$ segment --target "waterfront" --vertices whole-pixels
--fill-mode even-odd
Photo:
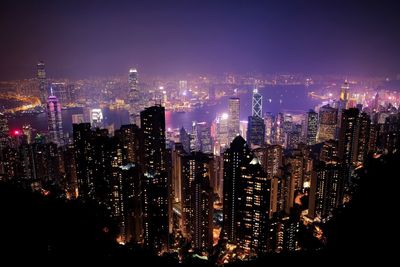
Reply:
[[[303,113],[319,104],[319,100],[313,99],[308,96],[308,88],[302,85],[292,85],[284,86],[281,85],[277,86],[269,86],[258,89],[263,96],[263,112],[271,112],[275,114],[279,112],[286,112],[294,114],[298,114]],[[219,114],[228,111],[228,100],[229,96],[224,96],[218,100],[216,104],[211,106],[207,105],[189,112],[166,112],[166,128],[176,128],[183,127],[190,129],[192,121],[205,121],[209,123]],[[47,117],[46,113],[40,113],[38,114],[25,114],[9,118],[9,125],[10,129],[19,129],[25,124],[29,124],[34,128],[40,131],[47,131]],[[106,107],[103,111],[104,121],[105,125],[114,123],[114,128],[118,129],[120,125],[129,123],[128,111],[119,109],[111,110]],[[251,113],[251,99],[252,93],[250,89],[247,93],[239,95],[241,101],[240,110],[240,116],[241,120],[246,120]],[[62,111],[63,123],[64,132],[72,132],[72,114],[84,113],[82,108],[70,108]]]

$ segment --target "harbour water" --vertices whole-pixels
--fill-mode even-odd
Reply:
[[[313,99],[308,96],[308,88],[302,85],[292,85],[280,86],[269,86],[258,89],[263,97],[263,112],[271,112],[275,114],[279,112],[285,112],[295,114],[303,113],[319,104],[319,100]],[[166,112],[166,128],[176,128],[183,127],[190,129],[192,121],[204,121],[209,123],[215,118],[217,114],[223,113],[228,111],[228,103],[229,95],[219,99],[215,105],[205,105],[190,112]],[[47,116],[45,112],[38,114],[25,114],[15,117],[9,119],[9,125],[10,129],[19,129],[25,124],[29,124],[34,128],[40,131],[45,131],[47,128]],[[120,125],[129,123],[129,118],[127,110],[117,110],[103,109],[104,120],[105,124],[114,124],[115,129],[119,129]],[[246,120],[251,113],[251,107],[252,93],[250,89],[248,92],[238,96],[240,99],[240,114],[241,120]],[[70,108],[62,111],[63,123],[64,132],[72,132],[72,115],[75,114],[83,113],[82,108]]]

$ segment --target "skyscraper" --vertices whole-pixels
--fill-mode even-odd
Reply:
[[[212,247],[212,236],[213,196],[213,189],[210,184],[213,171],[214,164],[212,155],[206,154],[199,152],[192,152],[191,154],[182,156],[181,158],[182,164],[182,173],[181,177],[182,181],[182,185],[181,189],[182,195],[182,202],[183,234],[191,240],[194,248],[206,251]]]
[[[165,172],[166,168],[165,163],[166,144],[165,133],[165,111],[164,107],[160,106],[153,106],[147,108],[140,113],[141,123],[141,129],[143,130],[144,146],[144,166],[146,172],[160,173]]]
[[[232,141],[230,148],[225,151],[224,156],[224,177],[223,228],[224,234],[229,242],[237,243],[240,248],[248,255],[259,252],[265,252],[267,248],[268,223],[270,207],[270,196],[271,182],[262,168],[258,160],[251,152],[244,139],[240,135]]]
[[[6,146],[8,142],[9,136],[8,119],[7,121],[6,115],[0,112],[0,150]],[[1,155],[1,150],[0,153]]]
[[[252,115],[253,117],[257,117],[262,118],[262,95],[259,93],[257,88],[255,88],[254,90],[253,88],[252,103]]]
[[[62,113],[61,104],[58,100],[56,96],[50,95],[48,98],[47,104],[48,126],[49,136],[51,141],[59,145],[63,145],[63,136],[62,117]]]
[[[229,142],[231,142],[236,136],[240,134],[240,99],[235,97],[233,97],[229,99],[229,103],[228,124],[229,130],[228,128],[229,134]]]
[[[355,161],[355,155],[356,155],[355,151],[357,148],[357,142],[355,142],[357,134],[358,118],[359,114],[359,110],[355,108],[351,108],[342,112],[340,133],[339,138],[339,148],[338,155],[344,164],[348,167],[352,166]]]
[[[268,229],[270,206],[270,197],[271,181],[263,170],[256,157],[251,162],[242,166],[240,180],[238,181],[238,190],[236,194],[238,200],[237,213],[236,239],[239,247],[244,250],[245,254],[250,255],[257,255],[260,253],[266,253],[268,248],[267,243],[269,233]]]
[[[371,121],[369,115],[365,113],[361,113],[358,119],[356,133],[356,140],[355,138],[356,144],[355,143],[356,149],[352,152],[354,153],[353,157],[355,161],[356,166],[362,165],[366,159],[369,151],[369,142],[371,125]]]
[[[163,251],[168,245],[169,217],[169,196],[168,175],[166,171],[166,151],[165,128],[165,109],[161,106],[153,106],[147,108],[140,113],[141,127],[143,131],[144,167],[144,176],[142,184],[143,192],[143,210],[144,246],[157,252]]]
[[[328,105],[324,105],[326,106],[321,107],[319,111],[319,124],[318,137],[318,141],[321,142],[327,141],[331,139],[335,139],[336,135],[337,122],[338,118],[338,110]]]
[[[250,150],[245,141],[241,136],[237,136],[232,142],[229,148],[224,153],[224,163],[223,196],[223,230],[229,242],[236,242],[238,217],[238,202],[239,182],[240,184],[242,166],[247,166],[253,158]]]
[[[307,111],[307,125],[306,140],[308,145],[313,145],[315,144],[317,140],[318,122],[318,113],[312,110],[311,109],[308,113]]]
[[[37,79],[39,84],[39,88],[40,100],[42,104],[46,103],[48,92],[47,93],[46,77],[45,64],[43,61],[39,61],[37,65]]]
[[[341,86],[340,91],[340,100],[343,101],[347,101],[349,100],[350,88],[349,84],[347,80],[345,80],[344,84]]]
[[[139,111],[140,109],[139,104],[140,98],[138,84],[138,72],[136,68],[130,68],[129,71],[128,79],[129,89],[128,96],[129,110],[130,122],[133,124],[138,124],[139,122]]]
[[[248,119],[248,124],[247,133],[246,135],[248,143],[252,146],[262,146],[265,142],[265,126],[264,121],[261,117],[255,116],[249,116]]]
[[[181,127],[179,136],[179,140],[182,145],[183,148],[186,153],[190,153],[190,136],[183,127]]]
[[[320,161],[313,176],[311,183],[311,186],[316,188],[311,188],[310,192],[309,213],[311,218],[318,217],[322,220],[327,219],[332,216],[332,212],[343,202],[343,188],[344,184],[343,169],[340,163],[333,161],[327,163]],[[315,189],[315,200],[313,194]]]

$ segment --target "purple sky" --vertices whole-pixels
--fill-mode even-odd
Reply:
[[[184,72],[219,73],[228,71],[239,72],[284,72],[349,74],[362,75],[388,75],[400,73],[400,16],[400,10],[395,1],[327,1],[288,0],[272,1],[243,1],[239,0],[187,1],[77,1],[37,0],[33,1],[1,0],[0,8],[0,80],[33,77],[37,60],[44,60],[50,77],[80,78],[91,76],[124,74],[130,66],[138,66],[140,71],[150,74],[176,74]]]

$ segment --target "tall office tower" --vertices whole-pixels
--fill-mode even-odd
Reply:
[[[211,127],[205,122],[201,122],[197,123],[197,133],[200,147],[199,148],[200,151],[204,153],[208,153],[208,154],[213,152],[212,146],[213,146],[212,142],[211,131]]]
[[[379,128],[379,125],[375,124],[371,124],[370,127],[370,133],[368,147],[368,153],[372,152],[376,152],[377,150],[377,144]]]
[[[113,145],[108,136],[108,131],[97,129],[93,132],[89,123],[84,123],[82,124],[73,124],[73,134],[75,153],[77,178],[79,197],[85,200],[93,200],[110,211],[110,184],[112,172],[112,167],[111,163],[113,159],[112,150]]]
[[[214,155],[214,179],[212,182],[212,187],[214,188],[214,192],[218,197],[216,200],[217,203],[223,203],[223,185],[224,165],[224,161],[223,156],[220,156]]]
[[[129,109],[130,123],[133,124],[138,124],[139,122],[140,101],[140,97],[138,85],[139,82],[138,77],[138,72],[136,68],[130,68],[129,70],[128,79],[128,83],[129,87],[128,96]]]
[[[141,127],[143,129],[144,165],[144,169],[145,173],[143,181],[143,186],[144,204],[143,208],[144,216],[143,222],[144,228],[144,245],[148,248],[160,252],[166,248],[168,239],[169,221],[169,195],[168,176],[166,170],[166,151],[165,128],[165,109],[161,106],[153,106],[147,108],[140,113]]]
[[[332,212],[343,202],[344,180],[344,172],[341,163],[335,162],[334,161],[327,163],[320,161],[315,170],[315,175],[312,176],[311,187],[310,191],[309,212],[309,216],[312,218],[318,217],[319,219],[324,220],[328,219],[332,216]]]
[[[284,120],[284,116],[283,113],[278,113],[275,117],[273,132],[272,136],[273,136],[272,140],[272,144],[277,145],[284,145],[284,136],[285,138],[283,131]]]
[[[382,150],[386,150],[389,152],[391,152],[399,148],[400,144],[400,113],[396,113],[398,114],[392,114],[390,115],[386,118],[381,130],[379,140],[379,145]]]
[[[274,117],[273,117],[272,113],[268,112],[264,114],[265,133],[265,141],[267,144],[271,144],[272,142],[272,137],[274,121]]]
[[[200,143],[198,135],[197,123],[196,121],[192,121],[192,130],[190,136],[190,151],[199,151],[200,149]]]
[[[61,104],[55,96],[51,95],[48,97],[47,106],[48,124],[48,128],[50,140],[58,145],[62,145],[63,143],[63,136],[62,117],[62,113]]]
[[[283,200],[284,196],[284,191],[282,179],[283,155],[283,147],[279,145],[265,145],[265,159],[263,163],[263,168],[267,175],[270,180],[271,178],[271,192],[270,197],[271,195],[270,204],[270,218],[275,213],[284,210]]]
[[[285,134],[291,132],[293,129],[293,117],[289,114],[284,114],[283,133],[284,132]]]
[[[72,144],[68,144],[63,150],[64,168],[65,172],[66,188],[66,195],[67,199],[74,199],[78,197],[78,188],[77,179],[76,166],[76,162],[74,154],[74,145]]]
[[[264,121],[261,117],[255,116],[249,116],[248,119],[248,127],[246,136],[247,138],[248,143],[252,146],[260,146],[264,145],[265,141],[265,126]]]
[[[302,154],[292,155],[286,159],[287,169],[289,173],[289,178],[286,185],[287,189],[287,199],[285,209],[286,214],[291,214],[291,209],[293,208],[297,194],[302,193],[304,178],[304,173],[305,165],[304,158]]]
[[[182,180],[182,216],[183,226],[182,233],[191,240],[194,248],[199,250],[206,251],[212,247],[213,241],[212,235],[213,199],[213,189],[210,185],[211,176],[214,175],[213,167],[214,167],[213,159],[212,155],[206,154],[199,152],[192,152],[190,155],[186,155],[181,157],[182,165],[182,172],[181,176]]]
[[[375,112],[379,111],[380,101],[379,103],[380,99],[379,94],[377,91],[376,94],[374,98],[373,109],[373,111],[377,111]]]
[[[103,123],[103,114],[101,109],[97,108],[90,110],[90,122],[93,128],[103,128],[104,124]]]
[[[219,147],[219,152],[223,151],[223,150],[229,146],[229,124],[228,126],[229,119],[228,121],[229,116],[227,113],[223,113],[223,114],[217,117],[216,120],[216,139],[218,143]]]
[[[319,113],[319,120],[318,141],[320,142],[329,141],[327,140],[335,139],[336,137],[338,115],[338,111],[337,109],[332,107],[328,104],[320,108]]]
[[[172,177],[172,185],[174,198],[174,202],[179,204],[178,205],[180,206],[182,202],[182,157],[187,154],[183,148],[182,144],[180,143],[175,143],[175,146],[171,153],[172,167],[171,165]],[[180,207],[179,210],[179,214],[181,214],[181,209]]]
[[[238,246],[248,255],[256,255],[267,252],[268,227],[270,208],[270,198],[271,180],[267,178],[267,176],[258,162],[257,158],[253,158],[251,162],[242,166],[240,179],[238,181],[238,189],[236,193],[237,200],[237,213],[236,238]]]
[[[190,136],[183,127],[180,129],[180,133],[179,138],[181,145],[182,143],[183,148],[186,153],[190,153],[190,141],[191,137]]]
[[[4,114],[0,112],[0,156],[1,154],[1,149],[5,147],[9,142],[9,132],[8,121],[5,115],[6,114]]]
[[[323,162],[329,163],[333,161],[336,162],[338,162],[338,141],[334,140],[329,140],[324,142],[322,148],[320,152],[319,159],[321,161],[325,161]]]
[[[362,165],[365,161],[367,157],[369,150],[370,128],[371,130],[371,120],[368,114],[364,113],[361,113],[358,119],[357,124],[356,131],[356,137],[355,142],[356,149],[353,150],[354,155],[353,156],[355,163],[356,166]]]
[[[179,83],[179,96],[186,96],[187,90],[188,92],[188,87],[187,82],[186,80],[180,80]]]
[[[28,124],[24,125],[23,124],[22,131],[24,136],[25,136],[27,144],[31,144],[33,141],[33,131],[32,127]]]
[[[286,148],[291,149],[296,149],[301,142],[302,144],[302,125],[298,124],[294,125],[292,131],[286,134],[286,138],[285,142]]]
[[[140,242],[143,234],[142,230],[143,228],[142,194],[141,179],[141,171],[139,165],[133,163],[129,163],[125,165],[121,165],[121,160],[114,160],[119,157],[114,157],[113,164],[112,178],[110,182],[111,194],[110,193],[111,201],[111,215],[117,223],[119,228],[119,242],[123,243],[130,242],[136,243]]]
[[[354,155],[356,154],[355,151],[357,151],[356,139],[357,135],[357,128],[358,122],[359,110],[354,108],[343,110],[341,120],[341,126],[339,136],[339,150],[338,155],[344,165],[347,170],[348,168],[347,177],[349,177],[351,169],[355,160]]]
[[[282,234],[282,252],[292,252],[297,250],[298,248],[299,231],[300,225],[299,221],[293,218],[289,217],[283,217],[281,221],[280,226],[280,230]]]
[[[233,97],[229,99],[229,101],[228,126],[229,127],[228,132],[229,130],[229,142],[231,142],[236,136],[240,134],[240,99],[235,97]]]
[[[348,104],[350,93],[350,88],[349,84],[346,80],[344,84],[341,87],[340,93],[340,97],[338,103],[338,123],[341,123],[342,121],[341,116],[342,118],[342,112],[346,109],[348,108]],[[341,126],[342,125],[339,125],[339,129]]]
[[[237,238],[237,229],[236,227],[238,223],[238,193],[240,190],[239,186],[241,178],[242,166],[248,166],[253,158],[251,152],[244,139],[240,136],[237,136],[232,142],[229,148],[224,153],[224,165],[223,169],[224,173],[223,182],[223,230],[229,242],[236,242]]]
[[[313,145],[315,144],[317,140],[318,124],[318,113],[312,110],[311,109],[308,113],[307,111],[307,128],[306,139],[307,145]]]
[[[259,93],[257,88],[255,88],[254,90],[253,88],[252,103],[252,115],[253,117],[257,117],[262,118],[262,95]]]
[[[125,165],[130,163],[134,163],[142,165],[143,161],[143,130],[133,123],[128,125],[122,125],[119,129],[115,131],[115,136],[120,144],[122,151],[122,157],[123,155],[122,164]]]
[[[43,61],[39,61],[37,65],[37,78],[39,85],[40,100],[42,104],[46,103],[46,102],[48,95],[47,89],[46,78],[45,64]]]
[[[141,128],[143,129],[144,147],[144,163],[145,171],[148,172],[161,173],[166,171],[165,161],[166,153],[165,126],[165,111],[164,107],[158,106],[153,106],[147,108],[140,113],[141,121]]]
[[[350,92],[350,88],[349,84],[347,80],[346,79],[344,83],[341,87],[340,90],[340,100],[343,101],[347,101],[349,100]]]

